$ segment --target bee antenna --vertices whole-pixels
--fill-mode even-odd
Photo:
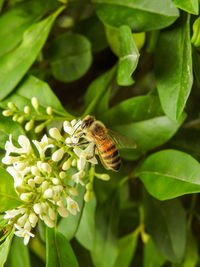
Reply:
[[[72,134],[73,137],[75,133],[81,125],[82,124],[78,125],[78,128],[77,126]],[[81,120],[82,119],[79,119],[74,126],[76,126]]]

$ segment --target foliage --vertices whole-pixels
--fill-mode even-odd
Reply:
[[[48,266],[127,267],[131,266],[156,267],[166,266],[177,267],[194,267],[200,264],[198,247],[200,243],[200,215],[198,194],[200,190],[200,119],[199,110],[200,88],[200,21],[198,0],[50,0],[0,0],[0,177],[0,266]],[[86,135],[82,122],[87,115],[92,115],[110,130],[117,132],[112,134],[121,158],[121,166],[119,172],[113,172],[114,160],[118,161],[117,157],[106,165],[99,146],[94,155],[94,139]]]

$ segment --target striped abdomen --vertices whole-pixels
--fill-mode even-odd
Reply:
[[[114,171],[118,171],[120,167],[120,157],[114,141],[108,136],[102,140],[99,140],[95,138],[96,143],[100,158],[105,168],[110,169]]]

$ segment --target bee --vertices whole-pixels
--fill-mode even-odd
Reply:
[[[119,171],[121,163],[120,156],[117,147],[117,143],[121,149],[122,147],[127,148],[135,148],[136,144],[132,140],[125,136],[111,131],[107,129],[105,125],[100,121],[96,120],[93,116],[87,115],[82,121],[82,123],[77,127],[81,129],[75,129],[75,133],[79,133],[79,138],[84,136],[87,141],[82,143],[76,144],[71,145],[77,146],[84,145],[88,144],[92,142],[94,144],[93,149],[93,154],[87,157],[87,161],[95,156],[95,150],[97,149],[100,160],[102,164],[106,169],[114,171]]]

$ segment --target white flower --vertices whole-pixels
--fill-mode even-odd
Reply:
[[[56,219],[56,215],[55,211],[51,208],[49,208],[48,211],[49,216],[51,220],[55,220]]]
[[[67,121],[66,120],[63,124],[63,127],[64,131],[70,135],[70,137],[68,137],[65,141],[65,142],[67,145],[73,143],[77,143],[79,141],[79,137],[77,137],[75,133],[76,131],[80,126],[82,122],[81,120],[77,121],[76,120],[72,120],[71,123]]]
[[[4,219],[10,219],[15,217],[16,216],[20,214],[24,214],[26,211],[26,209],[21,209],[23,208],[19,209],[16,209],[8,210],[5,212],[6,214],[4,217]]]
[[[21,227],[23,227],[25,224],[28,218],[28,216],[29,215],[25,214],[24,215],[20,217],[17,221],[17,224]]]
[[[75,201],[71,198],[69,196],[66,198],[67,204],[67,208],[70,212],[71,214],[76,215],[78,211],[79,212],[80,211],[79,207],[76,201]]]
[[[31,150],[31,145],[29,140],[26,136],[22,135],[21,134],[18,138],[18,142],[23,149],[24,152],[22,153],[30,154]]]
[[[12,140],[12,134],[9,134],[9,141],[6,141],[5,147],[6,153],[6,155],[8,155],[13,152],[16,153],[21,154],[25,153],[29,154],[30,153],[30,149],[31,149],[30,143],[27,137],[22,135],[21,134],[18,138],[18,142],[21,146],[21,148],[19,148],[13,145]]]
[[[64,154],[64,150],[65,149],[61,148],[57,150],[52,154],[52,160],[55,162],[57,162],[61,160]]]
[[[92,156],[93,155],[94,143],[90,143],[87,147],[87,148],[83,150],[79,148],[74,148],[75,155],[76,154],[79,158],[79,159],[77,163],[77,168],[78,166],[79,170],[83,170],[85,167],[86,161],[90,162],[91,163],[96,164],[98,163],[96,158],[95,157],[95,156],[88,160],[87,159],[87,158]]]
[[[13,164],[15,162],[19,161],[19,158],[21,157],[18,157],[10,156],[6,154],[5,157],[2,158],[2,163],[8,165]]]
[[[36,214],[32,212],[29,216],[29,220],[31,224],[32,227],[35,227],[38,221],[38,218]]]
[[[54,221],[50,219],[46,214],[45,216],[42,217],[44,218],[42,218],[47,226],[51,228],[55,227],[54,226]]]
[[[85,172],[82,170],[78,172],[73,175],[72,176],[73,181],[78,184],[79,182],[83,187],[85,185],[83,181],[82,182],[82,178],[85,176]]]
[[[40,142],[36,140],[33,140],[33,142],[35,145],[40,155],[40,156],[42,160],[45,156],[45,153],[47,149],[53,147],[52,140],[53,139],[48,138],[47,135],[44,135],[41,140]]]
[[[9,166],[11,167],[9,167],[6,169],[10,174],[13,178],[14,180],[14,186],[16,187],[22,185],[23,179],[23,178],[22,174],[13,167]]]
[[[34,237],[34,234],[33,234],[29,231],[23,228],[16,224],[14,224],[15,228],[19,231],[15,231],[14,234],[19,237],[24,237],[24,245],[27,245],[30,239],[30,237]]]
[[[68,217],[69,216],[69,212],[68,211],[65,207],[60,207],[60,205],[57,209],[58,212],[61,217]]]

